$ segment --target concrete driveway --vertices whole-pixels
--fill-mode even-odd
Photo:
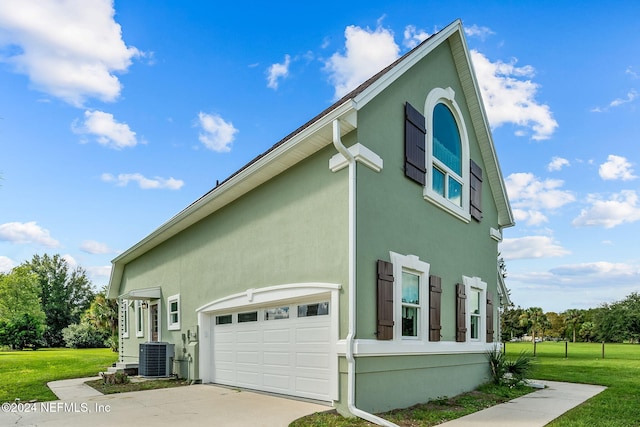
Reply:
[[[41,402],[12,408],[15,412],[8,411],[6,406],[0,413],[0,426],[26,426],[63,427],[86,426],[96,427],[107,426],[188,426],[193,425],[230,426],[286,426],[296,419],[309,414],[331,410],[328,406],[253,392],[236,390],[210,385],[195,385],[189,386],[118,394],[78,397],[49,402]]]

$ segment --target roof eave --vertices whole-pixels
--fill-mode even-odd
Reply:
[[[513,216],[491,132],[488,123],[488,119],[475,73],[464,34],[461,25],[457,32],[457,37],[451,37],[451,47],[454,59],[467,101],[474,129],[477,136],[491,191],[498,210],[498,224],[502,229],[516,225]]]
[[[136,244],[112,260],[112,269],[107,294],[108,298],[116,298],[119,294],[120,284],[126,264],[233,201],[307,157],[332,143],[332,124],[335,119],[342,119],[342,136],[357,127],[355,104],[350,98],[343,102],[335,105],[316,120],[309,123],[301,130],[281,143],[277,144],[263,155],[252,162],[166,222]]]

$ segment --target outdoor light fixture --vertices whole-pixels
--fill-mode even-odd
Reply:
[[[141,304],[142,309],[147,309],[148,307],[148,303],[147,301],[143,301]]]

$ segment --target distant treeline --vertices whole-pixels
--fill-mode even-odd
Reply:
[[[638,343],[640,339],[640,294],[634,292],[621,301],[603,305],[597,308],[585,309],[571,309],[561,313],[545,312],[540,307],[532,307],[524,309],[520,307],[505,309],[501,317],[501,337],[503,341],[521,338],[526,335],[541,339],[569,340],[575,342],[625,342]]]

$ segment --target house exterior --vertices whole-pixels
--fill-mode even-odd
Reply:
[[[453,22],[269,149],[114,260],[108,295],[120,302],[120,365],[139,363],[140,345],[152,340],[174,344],[173,373],[191,379],[320,400],[333,404],[341,413],[369,417],[369,412],[380,412],[467,391],[490,379],[485,353],[499,341],[499,306],[509,299],[497,266],[498,246],[504,228],[514,223],[498,161],[460,21]]]

